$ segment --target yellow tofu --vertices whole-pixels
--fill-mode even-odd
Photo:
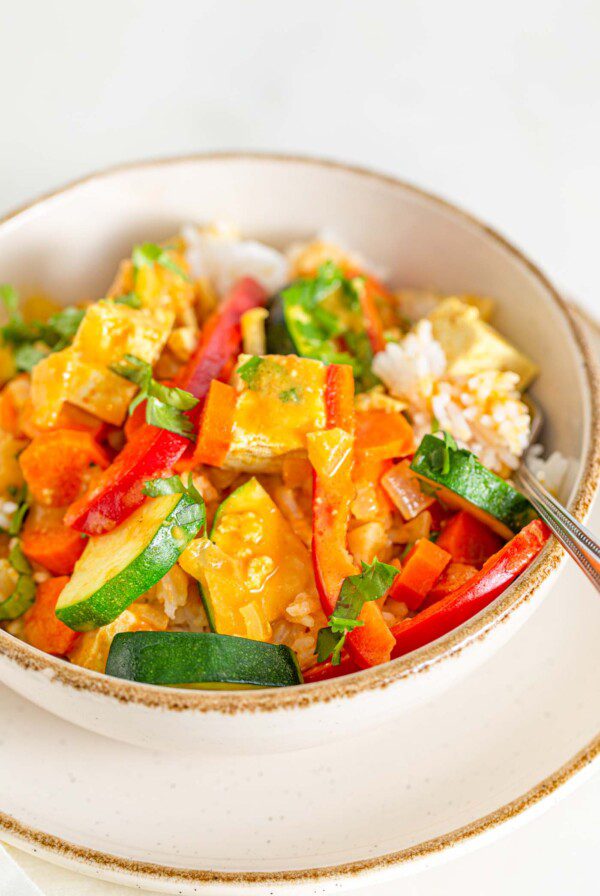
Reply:
[[[424,289],[404,289],[396,292],[398,303],[398,308],[402,315],[412,323],[416,323],[420,319],[433,313],[439,306],[443,302],[449,298],[447,295]],[[482,320],[487,322],[491,319],[495,304],[492,298],[481,296],[463,294],[450,297],[455,298],[468,305],[476,307]]]
[[[157,308],[152,312],[141,309],[136,309],[108,300],[101,300],[88,308],[78,330],[71,348],[80,354],[87,363],[108,366],[117,362],[126,354],[131,354],[151,364],[157,360],[167,340],[174,322],[174,315],[172,311]]]
[[[290,355],[284,356],[270,355],[257,358],[255,375],[248,384],[237,372],[252,356],[241,355],[231,383],[238,392],[230,447],[225,466],[253,472],[270,472],[279,470],[285,456],[306,456],[306,433],[325,428],[326,423],[325,394],[326,366],[319,361]]]
[[[478,308],[455,297],[451,297],[444,300],[429,314],[435,339],[441,344],[448,362],[448,372],[455,376],[469,376],[487,370],[512,371],[519,375],[519,389],[524,390],[538,373],[538,368],[530,359],[512,345],[492,327],[481,319]]]
[[[112,622],[95,630],[84,633],[78,640],[75,646],[69,655],[70,661],[77,665],[100,672],[104,672],[108,655],[113,638],[117,633],[143,630],[152,631],[161,631],[166,630],[168,623],[168,618],[163,611],[148,604],[135,602]]]
[[[137,386],[114,373],[107,366],[87,363],[81,356],[77,356],[72,370],[66,398],[70,403],[79,407],[107,422],[119,426],[124,421],[130,404],[137,391]]]

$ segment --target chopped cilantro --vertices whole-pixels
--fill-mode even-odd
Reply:
[[[119,304],[125,305],[132,308],[137,309],[141,308],[142,305],[141,300],[138,295],[134,292],[129,293],[118,296],[113,299],[114,303]]]
[[[363,625],[362,621],[358,618],[363,607],[366,602],[379,599],[388,591],[399,570],[395,567],[381,562],[376,559],[369,565],[363,562],[361,573],[345,578],[337,602],[329,620],[329,626],[319,631],[317,642],[317,655],[320,663],[330,657],[333,665],[339,664],[342,650],[347,634],[355,628]]]
[[[251,390],[257,390],[258,388],[259,373],[264,360],[263,358],[257,356],[253,356],[237,369],[237,373]]]
[[[191,471],[188,476],[187,486],[184,484],[179,476],[175,475],[163,478],[158,478],[146,481],[143,491],[144,494],[150,497],[157,497],[172,494],[183,494],[192,499],[195,505],[187,509],[189,510],[188,521],[199,519],[199,513],[202,520],[202,531],[204,532],[206,518],[205,501],[193,482]],[[179,518],[181,522],[187,522],[186,518],[179,514]]]
[[[193,424],[184,412],[193,409],[199,402],[191,393],[175,387],[168,387],[159,383],[153,378],[151,365],[135,356],[126,354],[121,361],[109,368],[114,372],[139,386],[139,392],[132,401],[129,408],[130,415],[142,401],[146,400],[146,422],[150,424],[194,440]]]
[[[169,270],[176,274],[187,282],[190,282],[190,278],[183,269],[172,260],[168,254],[168,250],[153,243],[145,243],[134,247],[132,254],[132,259],[136,275],[141,267],[157,264],[164,268]]]
[[[297,388],[293,387],[279,393],[279,400],[285,403],[299,403],[299,397]]]

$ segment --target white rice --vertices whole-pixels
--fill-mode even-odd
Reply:
[[[446,360],[442,347],[433,337],[431,321],[425,319],[418,322],[411,332],[398,343],[391,343],[374,358],[373,369],[394,396],[405,400],[413,423],[417,440],[432,429],[435,419],[440,429],[448,431],[460,446],[471,450],[484,465],[496,472],[504,474],[518,467],[522,455],[528,443],[530,430],[530,415],[527,406],[521,401],[518,389],[518,376],[512,372],[486,371],[467,377],[452,377],[446,374]]]
[[[249,240],[242,240],[233,228],[223,224],[200,229],[192,225],[182,227],[182,235],[186,243],[186,257],[193,277],[198,279],[204,277],[208,278],[214,285],[220,296],[224,296],[238,279],[245,276],[254,277],[271,295],[282,288],[290,279],[290,267],[287,258],[275,249],[257,241]]]
[[[542,444],[536,444],[531,446],[527,454],[527,466],[547,490],[556,496],[568,491],[575,465],[575,460],[566,457],[558,451],[552,452],[547,459],[542,458],[543,450]]]

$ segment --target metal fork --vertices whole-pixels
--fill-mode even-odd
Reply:
[[[600,593],[600,544],[594,535],[574,518],[544,487],[528,468],[524,459],[519,468],[513,475],[513,480],[530,501],[541,517],[574,560],[585,573]],[[540,408],[528,396],[527,401],[532,414],[530,444],[535,441],[543,425],[543,416]]]

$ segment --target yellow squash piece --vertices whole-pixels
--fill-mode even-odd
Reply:
[[[314,592],[315,585],[308,551],[263,487],[253,478],[240,487],[222,503],[215,517],[210,539],[204,538],[193,541],[182,554],[179,561],[184,570],[199,580],[208,617],[214,631],[265,641],[271,638],[271,623],[281,615],[299,593]]]
[[[133,604],[112,622],[97,629],[84,633],[78,640],[75,646],[69,655],[70,661],[77,665],[100,672],[104,672],[107,658],[113,638],[117,633],[135,631],[165,631],[168,625],[168,618],[162,610],[145,603],[141,602]]]
[[[468,376],[488,370],[513,371],[519,375],[519,389],[524,390],[538,373],[538,368],[531,360],[507,341],[492,327],[481,319],[478,309],[455,297],[451,297],[442,301],[429,315],[432,325],[434,338],[442,345],[448,364],[448,372],[455,376]]]

